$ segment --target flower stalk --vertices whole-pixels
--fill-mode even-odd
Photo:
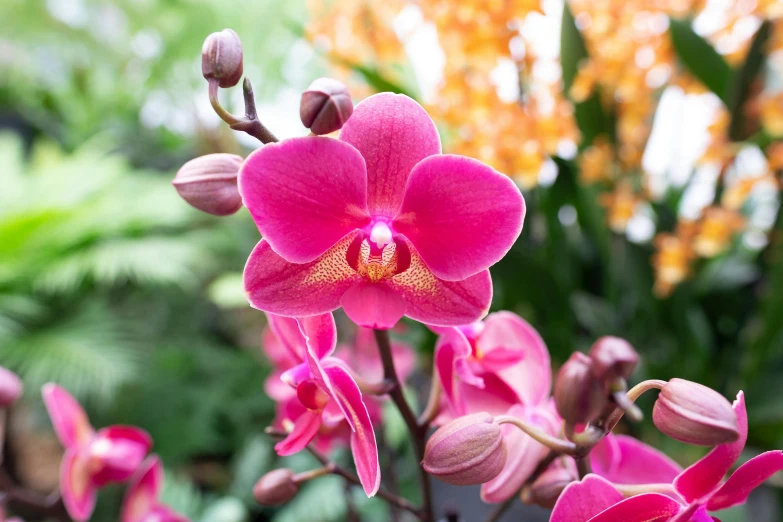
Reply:
[[[234,130],[244,132],[254,137],[265,144],[279,141],[275,135],[264,126],[258,118],[252,85],[249,79],[246,76],[243,82],[243,95],[245,111],[244,117],[237,117],[230,113],[221,105],[218,97],[219,83],[218,79],[211,79],[208,81],[209,89],[209,99],[212,106],[218,116]]]

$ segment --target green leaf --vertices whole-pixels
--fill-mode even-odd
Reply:
[[[603,298],[589,294],[585,292],[576,291],[571,296],[571,307],[580,325],[586,329],[594,336],[598,336],[610,334],[616,331],[619,323],[617,314],[611,304]]]
[[[731,117],[729,132],[730,140],[741,141],[749,137],[745,124],[745,113],[744,108],[751,92],[752,85],[762,71],[766,56],[766,46],[772,31],[772,25],[769,20],[765,20],[755,34],[745,61],[733,80],[729,109]]]
[[[213,281],[208,288],[209,299],[219,307],[227,309],[234,308],[244,308],[248,306],[247,297],[244,290],[243,275],[241,272],[232,272],[223,274]]]
[[[566,1],[563,11],[561,34],[561,62],[564,91],[568,94],[579,69],[580,62],[588,58],[587,50],[581,34],[575,24],[575,19]],[[604,133],[608,135],[612,135],[611,120],[606,116],[602,107],[598,88],[592,96],[583,102],[575,104],[575,115],[579,129],[582,135],[582,147],[588,146],[598,134]]]
[[[728,106],[730,106],[730,88],[732,77],[732,71],[729,65],[719,53],[703,38],[693,31],[690,21],[670,18],[670,31],[673,45],[679,59],[689,72],[714,93]]]
[[[273,522],[299,522],[303,521],[314,522],[336,522],[345,520],[347,509],[345,494],[344,482],[341,477],[333,476],[327,476],[306,483],[297,496],[280,510],[273,518]]]

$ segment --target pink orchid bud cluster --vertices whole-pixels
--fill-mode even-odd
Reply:
[[[65,448],[65,453],[61,463],[60,490],[63,502],[71,518],[77,522],[89,521],[95,507],[98,490],[110,484],[129,483],[122,509],[121,522],[145,522],[152,520],[163,522],[187,522],[187,518],[174,512],[158,502],[162,478],[162,469],[159,459],[154,456],[147,457],[152,444],[150,436],[141,429],[129,426],[110,426],[96,431],[91,425],[85,412],[76,400],[64,389],[54,384],[46,384],[42,391],[43,398],[57,436]]]

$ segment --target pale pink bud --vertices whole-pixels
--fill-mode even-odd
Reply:
[[[737,417],[730,402],[716,391],[695,382],[674,378],[664,385],[659,394],[653,410],[653,421],[660,431],[678,441],[697,445],[712,446],[736,441],[739,437],[739,433]]]
[[[242,199],[239,193],[237,182],[238,173],[243,161],[242,157],[231,154],[219,153],[202,156],[189,161],[183,165],[177,173],[172,183],[182,198],[191,205],[196,208],[212,215],[223,216],[236,213],[242,206]]]
[[[17,375],[4,367],[0,366],[0,408],[7,408],[14,404],[22,394],[23,390],[23,386],[21,381]]]
[[[293,499],[297,494],[299,490],[299,486],[294,479],[295,474],[292,470],[283,468],[270,471],[259,479],[253,488],[253,494],[255,499],[259,504],[269,506],[281,505]]]
[[[429,473],[437,477],[444,482],[455,485],[472,485],[485,483],[496,477],[505,465],[507,452],[502,433],[501,427],[493,422],[493,417],[485,412],[481,412],[457,418],[438,429],[427,442],[422,466]]]
[[[558,413],[568,424],[583,424],[592,421],[600,414],[607,402],[608,390],[605,382],[596,378],[592,370],[592,359],[580,352],[574,352],[568,360],[561,368],[556,379],[554,389],[554,397]]]
[[[219,80],[219,87],[228,88],[237,85],[243,74],[243,54],[241,41],[236,32],[230,29],[224,29],[223,31],[212,33],[206,38],[202,47],[202,74],[207,80],[214,79]]]
[[[342,128],[353,112],[353,105],[349,91],[343,83],[331,78],[320,78],[312,82],[302,96],[300,106],[300,117],[303,125],[316,135],[328,134]]]
[[[527,503],[533,503],[541,506],[547,509],[552,509],[564,489],[572,482],[578,479],[573,470],[560,466],[551,466],[533,483],[527,495],[524,499]]]
[[[626,379],[632,375],[639,361],[639,356],[630,343],[623,339],[611,336],[606,336],[597,340],[590,349],[589,355],[593,362],[593,372],[597,378],[609,381],[619,378]]]

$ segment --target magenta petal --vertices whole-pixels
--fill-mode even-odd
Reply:
[[[494,352],[516,351],[523,361],[519,364],[497,370],[497,375],[515,390],[524,404],[531,405],[541,403],[549,396],[551,389],[551,365],[549,352],[542,338],[531,325],[512,312],[500,311],[489,315],[484,322],[484,329],[476,342],[478,350],[484,354],[482,360],[487,359],[491,362]]]
[[[386,283],[401,294],[406,303],[406,315],[414,320],[435,326],[459,326],[477,321],[486,315],[492,299],[492,284],[488,269],[462,281],[449,282],[436,278],[424,263],[410,243],[411,263],[409,269],[393,277]]]
[[[481,492],[481,497],[484,502],[495,503],[504,501],[516,494],[538,465],[541,460],[548,454],[549,448],[537,442],[514,426],[506,425],[503,429],[504,442],[507,448],[507,455],[506,462],[500,474],[490,481],[482,485]],[[513,406],[507,414],[516,416],[534,424],[534,420],[525,416],[525,409],[521,406]],[[548,432],[548,426],[538,426]]]
[[[752,490],[759,486],[772,475],[783,470],[783,452],[777,450],[763,453],[751,459],[737,469],[721,487],[718,491],[712,494],[707,506],[707,510],[714,511],[729,508],[736,505],[744,503]]]
[[[286,456],[294,454],[302,450],[310,443],[317,433],[322,424],[321,415],[321,411],[307,410],[299,416],[294,423],[294,429],[289,433],[287,437],[275,445],[276,452],[281,456]]]
[[[314,262],[299,264],[290,263],[274,252],[265,240],[259,242],[248,259],[244,272],[244,280],[245,290],[252,306],[263,311],[289,317],[302,317],[316,315],[332,311],[340,307],[340,297],[361,277],[346,262],[346,251],[356,234],[349,234]]]
[[[455,387],[455,393],[460,414],[474,413],[483,411],[495,415],[504,414],[512,406],[518,403],[518,398],[513,389],[496,375],[491,373],[480,374],[484,385],[481,389],[458,380]]]
[[[648,493],[629,498],[618,503],[603,511],[589,520],[591,522],[663,522],[668,520],[682,509],[681,504],[668,496],[655,493]]]
[[[148,514],[155,508],[162,485],[163,475],[162,465],[158,456],[150,456],[143,464],[128,487],[123,501],[121,515],[121,522],[144,522]]]
[[[152,438],[144,431],[135,427],[125,426],[111,426],[99,430],[94,438],[87,447],[87,451],[94,461],[101,463],[101,467],[93,472],[92,480],[96,486],[101,487],[109,483],[121,482],[129,479],[138,469],[147,455],[152,445]]]
[[[509,250],[520,234],[525,213],[524,200],[518,188],[511,179],[479,161],[467,157],[450,155],[436,155],[422,160],[411,172],[400,212],[393,222],[393,228],[410,240],[435,276],[443,280],[458,281],[476,274],[498,262]]]
[[[328,383],[334,398],[342,410],[353,432],[351,436],[351,448],[358,475],[360,479],[364,490],[368,497],[375,496],[380,486],[381,475],[376,441],[370,417],[358,386],[348,372],[340,366],[331,366],[323,370],[325,379]]]
[[[372,214],[390,218],[396,215],[401,204],[409,174],[416,164],[424,158],[441,152],[440,140],[436,127],[426,112],[417,102],[406,96],[389,93],[381,93],[366,98],[355,107],[353,114],[341,130],[340,140],[353,145],[365,158],[367,173],[367,203]]]
[[[84,445],[93,437],[94,431],[85,412],[76,400],[63,388],[52,383],[48,383],[42,387],[42,396],[56,433],[62,444],[67,448],[72,448]]]
[[[75,449],[67,449],[61,462],[60,479],[60,489],[63,502],[70,516],[77,522],[85,522],[90,518],[94,510],[97,497],[97,489],[91,480],[89,468],[89,459],[87,455],[83,455]]]
[[[381,329],[389,329],[395,326],[405,313],[406,307],[405,301],[399,293],[383,282],[376,283],[363,280],[358,282],[343,294],[340,303],[348,317],[359,326]]]
[[[596,515],[623,500],[623,496],[606,480],[596,475],[590,474],[581,481],[572,483],[568,485],[558,499],[551,516],[550,522],[586,522]],[[618,522],[623,519],[614,519],[614,522]]]
[[[266,316],[275,341],[271,343],[265,342],[265,350],[272,361],[278,366],[285,365],[287,370],[290,366],[303,362],[305,355],[305,344],[297,320],[291,317],[285,317],[269,313]]]
[[[744,393],[740,391],[733,406],[736,413],[740,438],[736,442],[716,446],[704,457],[685,470],[674,480],[673,484],[678,494],[688,503],[693,502],[706,496],[717,487],[739,457],[746,443],[748,428],[747,414],[745,406]]]
[[[315,316],[305,317],[297,319],[301,334],[305,338],[306,345],[310,347],[317,358],[321,359],[332,354],[336,348],[337,338],[337,331],[334,316],[330,313],[326,313]]]
[[[630,436],[609,434],[606,438],[597,445],[591,453],[591,461],[595,473],[616,484],[632,484],[671,483],[683,469],[667,456],[658,450]]]
[[[364,160],[355,148],[334,139],[318,137],[291,138],[259,148],[246,159],[239,173],[239,188],[244,202],[262,235],[274,251],[289,262],[306,263],[315,260],[348,233],[369,223],[370,217],[367,211],[367,190]]]

